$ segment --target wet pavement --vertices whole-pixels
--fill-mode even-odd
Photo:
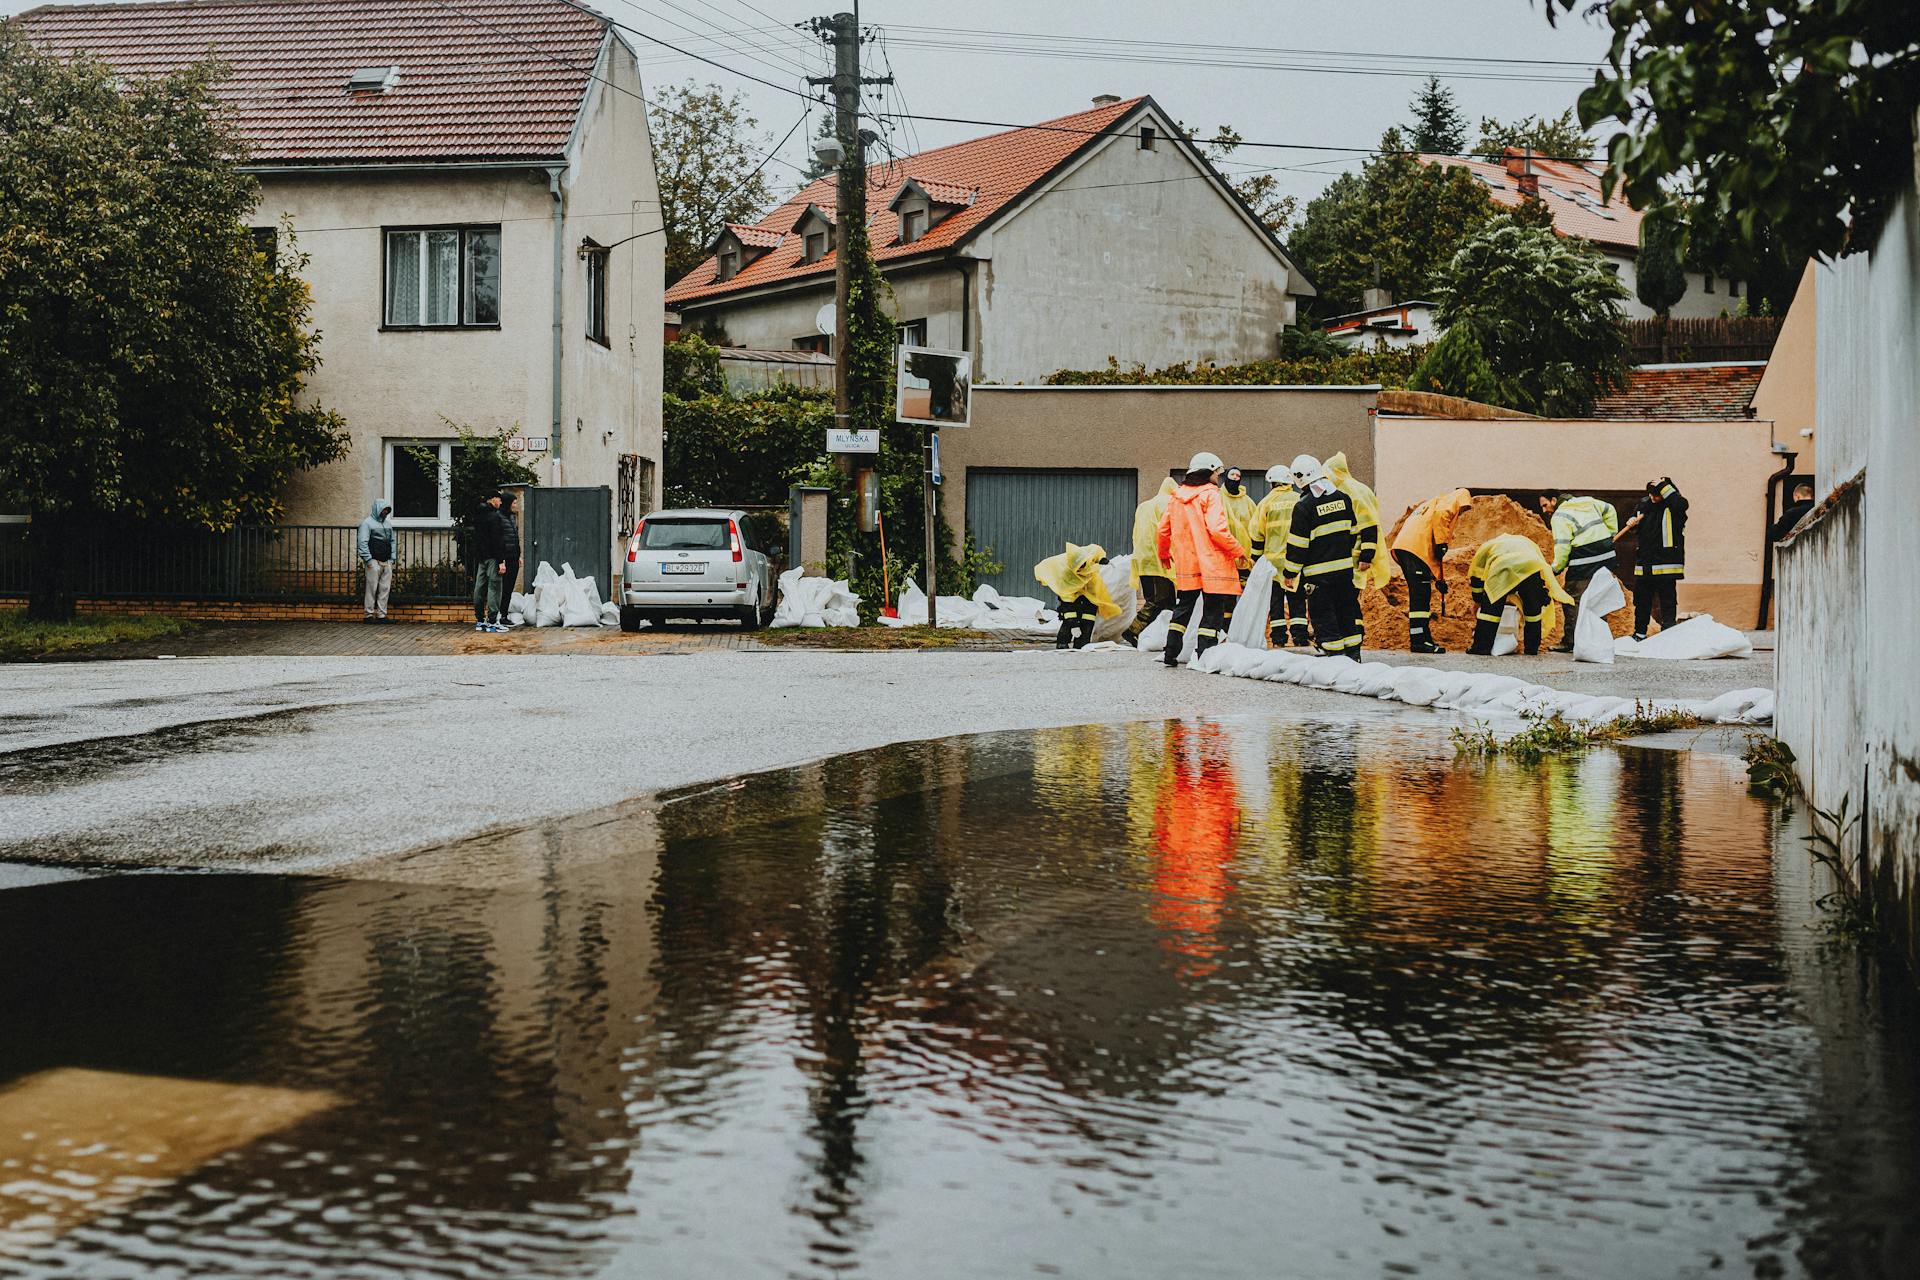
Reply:
[[[1106,1276],[1909,1276],[1920,1237],[1920,1013],[1912,994],[1828,938],[1797,832],[1744,792],[1738,761],[1700,752],[1608,750],[1531,767],[1459,763],[1430,722],[1302,716],[1186,719],[989,734],[883,748],[390,859],[356,878],[167,873],[22,883],[0,903],[0,1275],[169,1277]]]

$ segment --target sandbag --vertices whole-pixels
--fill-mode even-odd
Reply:
[[[1141,652],[1164,653],[1171,623],[1171,609],[1163,609],[1143,630],[1138,640],[1138,647]]]
[[[1119,614],[1097,618],[1092,634],[1093,643],[1118,640],[1132,624],[1137,615],[1139,600],[1131,569],[1132,555],[1125,555],[1111,560],[1101,570],[1103,580],[1113,601],[1119,608]]]
[[[1520,649],[1518,635],[1520,624],[1519,615],[1516,608],[1509,605],[1504,608],[1491,651],[1492,656],[1506,656]]]
[[[1613,638],[1606,616],[1624,607],[1626,602],[1623,590],[1618,580],[1610,570],[1603,568],[1596,572],[1581,596],[1575,628],[1573,651],[1575,661],[1610,664],[1614,661],[1615,653]]]
[[[618,626],[620,621],[620,607],[615,603],[610,601],[602,604],[599,614],[599,624],[603,627]]]
[[[850,591],[847,581],[805,576],[804,568],[795,567],[781,574],[778,579],[779,600],[770,626],[777,628],[798,627],[823,628],[828,626],[851,627],[859,625],[858,596]]]
[[[1616,653],[1625,656],[1671,660],[1711,659],[1724,657],[1747,658],[1752,656],[1752,646],[1744,633],[1716,621],[1707,613],[1658,632],[1644,641],[1634,642],[1631,637],[1621,637],[1614,642]]]
[[[591,582],[584,583],[573,576],[569,565],[563,567],[560,583],[562,594],[560,609],[560,625],[564,627],[599,626],[598,606],[590,602],[587,595]]]
[[[1252,648],[1265,648],[1267,642],[1271,595],[1278,572],[1272,560],[1263,555],[1252,570],[1236,605],[1233,619],[1228,628],[1227,641]]]

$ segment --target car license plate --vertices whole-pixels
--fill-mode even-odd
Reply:
[[[680,562],[664,563],[661,567],[663,574],[703,574],[706,570],[706,564],[702,562],[681,563]]]

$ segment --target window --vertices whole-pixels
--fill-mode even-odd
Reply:
[[[737,275],[740,269],[740,255],[737,249],[729,249],[720,252],[718,260],[718,266],[717,279],[723,281],[730,279]]]
[[[396,65],[357,68],[350,76],[345,91],[350,94],[372,94],[385,93],[397,84],[399,77],[399,69]]]
[[[831,335],[820,335],[816,334],[794,339],[793,344],[794,349],[822,354],[832,354]]]
[[[386,233],[385,291],[385,328],[442,327],[495,327],[500,323],[500,229],[496,227],[391,230]]]
[[[1729,277],[1727,284],[1728,284],[1728,296],[1736,298],[1740,296],[1740,282]]]
[[[1704,287],[1704,292],[1711,294],[1715,292],[1714,277],[1711,272],[1703,273]]]
[[[609,250],[589,243],[585,256],[587,293],[586,305],[587,315],[586,337],[604,346],[609,345],[607,318],[607,274]]]
[[[454,454],[464,446],[442,440],[402,440],[384,441],[386,485],[382,496],[392,507],[392,523],[405,526],[445,526],[453,523],[449,497],[451,470]]]
[[[249,227],[249,233],[253,243],[254,251],[264,257],[270,269],[277,266],[278,258],[278,228],[274,226]]]
[[[901,239],[904,244],[916,241],[926,233],[928,212],[925,208],[907,209],[902,215],[902,232]]]
[[[1152,126],[1143,125],[1140,130],[1139,139],[1139,149],[1146,151],[1154,151],[1156,147],[1156,129]]]
[[[811,232],[805,236],[803,262],[815,262],[821,260],[828,251],[830,237],[826,231]]]
[[[926,318],[902,323],[897,328],[898,341],[900,345],[923,347],[927,345],[928,325]]]
[[[730,546],[729,527],[727,521],[710,519],[648,519],[643,526],[641,544],[645,550],[727,550]]]

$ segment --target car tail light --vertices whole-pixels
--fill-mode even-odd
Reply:
[[[744,561],[743,546],[737,522],[729,520],[731,554],[733,562],[740,563]]]
[[[635,563],[637,559],[637,553],[640,547],[640,542],[645,523],[643,519],[636,527],[629,541],[627,559],[629,563]]]

